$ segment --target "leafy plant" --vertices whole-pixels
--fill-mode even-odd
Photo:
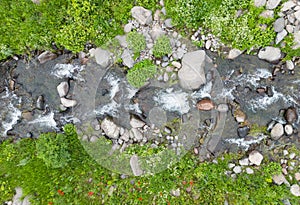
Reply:
[[[43,160],[47,166],[55,168],[60,168],[66,166],[67,164],[70,160],[70,154],[68,150],[68,143],[66,143],[66,136],[62,134],[50,133],[46,133],[48,134],[42,134],[37,142],[36,147],[37,153],[37,157]]]
[[[153,77],[155,75],[156,71],[156,67],[150,60],[146,59],[147,60],[144,60],[135,64],[134,67],[129,70],[126,76],[129,83],[134,87],[138,88],[144,85],[148,79]]]
[[[163,36],[158,37],[158,40],[157,38],[153,47],[153,55],[158,58],[168,54],[171,54],[172,52],[172,48],[170,43],[170,39],[166,36],[163,35]]]
[[[129,48],[133,50],[135,52],[133,53],[138,53],[146,48],[146,42],[145,37],[141,34],[135,31],[131,31],[133,32],[128,33],[127,38],[126,38]]]

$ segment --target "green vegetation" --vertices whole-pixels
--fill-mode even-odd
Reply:
[[[170,39],[166,36],[165,35],[158,37],[155,42],[153,49],[153,55],[157,58],[159,58],[165,55],[173,53],[172,52],[172,48],[170,43]]]
[[[252,174],[241,173],[234,179],[225,174],[229,162],[235,162],[239,158],[234,155],[226,155],[224,159],[219,158],[216,163],[208,162],[200,163],[196,157],[189,153],[178,162],[162,172],[151,176],[135,177],[129,176],[125,177],[107,170],[98,164],[87,154],[80,144],[74,126],[66,125],[64,129],[64,135],[69,147],[70,159],[67,166],[56,168],[46,166],[45,162],[38,157],[36,147],[40,139],[23,139],[15,143],[5,141],[0,146],[0,203],[11,199],[14,194],[14,188],[18,186],[22,187],[25,195],[31,195],[31,204],[147,204],[151,201],[156,204],[223,204],[226,199],[231,204],[281,204],[282,199],[288,199],[293,204],[299,204],[299,199],[291,195],[288,188],[284,185],[279,186],[271,183],[270,177],[280,171],[280,163],[272,162],[263,164]],[[127,153],[134,153],[140,156],[158,153],[162,148],[145,150],[145,147],[136,146],[129,149]],[[180,196],[176,197],[169,192],[180,189]]]
[[[149,78],[152,78],[155,74],[157,70],[155,65],[153,64],[151,60],[145,59],[147,60],[144,60],[135,64],[134,67],[129,70],[126,76],[129,83],[134,87],[138,88],[144,85]]]
[[[133,32],[128,33],[126,40],[127,40],[129,48],[133,50],[135,52],[133,53],[138,53],[145,49],[146,47],[146,42],[145,37],[141,34],[135,31],[131,31]]]

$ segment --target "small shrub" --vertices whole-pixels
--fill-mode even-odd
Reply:
[[[133,53],[138,53],[146,48],[146,42],[145,37],[141,34],[135,31],[131,31],[133,32],[128,33],[127,38],[127,40],[126,38],[129,48],[131,49],[135,52]]]
[[[168,54],[171,54],[172,50],[171,44],[170,43],[170,39],[166,36],[162,36],[158,38],[155,43],[153,49],[153,53],[155,57],[159,57],[158,58]]]
[[[156,71],[156,67],[151,61],[147,59],[148,60],[144,60],[134,65],[134,67],[128,71],[127,76],[126,76],[129,83],[134,87],[138,88],[142,86],[146,83],[147,79],[151,78],[155,75]]]
[[[48,133],[40,135],[39,139],[36,144],[37,156],[39,158],[43,160],[48,167],[56,168],[60,168],[65,166],[70,160],[70,154],[68,150],[68,144],[66,141],[66,135],[62,134],[51,133]]]

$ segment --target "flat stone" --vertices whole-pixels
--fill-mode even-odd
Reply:
[[[267,9],[274,9],[280,4],[281,0],[268,0],[266,6]]]
[[[162,127],[167,121],[167,117],[166,113],[162,108],[158,107],[155,107],[151,109],[149,113],[149,120],[151,124],[153,124],[158,127]]]
[[[273,25],[274,27],[274,31],[276,32],[280,32],[284,29],[285,25],[285,21],[284,18],[281,17],[281,18],[276,19],[276,20]]]
[[[203,50],[199,50],[197,51],[191,52],[184,54],[182,61],[182,67],[179,71],[178,74],[179,82],[182,88],[189,90],[197,89],[202,85],[206,83],[206,80],[204,68],[206,63],[206,59],[208,58]]]
[[[300,181],[300,173],[298,171],[297,174],[296,172],[294,176],[297,181]]]
[[[173,66],[179,69],[181,68],[181,63],[177,62],[178,61],[173,61],[172,64]]]
[[[125,49],[122,54],[121,57],[124,65],[128,67],[128,68],[132,68],[134,64],[134,61],[132,57],[131,53],[129,49]]]
[[[227,58],[228,59],[234,59],[241,55],[242,53],[242,51],[238,49],[234,49],[236,48],[230,50],[228,55]]]
[[[258,166],[260,165],[263,159],[263,155],[262,155],[257,151],[255,150],[250,153],[248,158],[251,163]]]
[[[280,185],[286,182],[287,181],[284,175],[281,173],[282,174],[274,175],[272,178],[273,182],[277,185]]]
[[[286,29],[288,33],[294,33],[294,26],[292,25],[286,25],[285,29]]]
[[[281,137],[282,137],[284,133],[284,129],[282,124],[280,123],[276,123],[274,127],[272,128],[271,133],[271,137],[273,140],[277,140]]]
[[[283,4],[281,10],[282,11],[284,12],[290,10],[297,5],[291,0],[289,1],[288,1],[284,3]]]
[[[124,31],[125,33],[129,33],[132,29],[133,27],[132,23],[127,23],[124,27]]]
[[[134,128],[141,128],[146,124],[144,122],[140,120],[135,117],[131,117],[130,122],[131,127]]]
[[[123,132],[125,133],[122,133],[120,139],[121,139],[126,142],[128,142],[130,138],[129,131],[127,129]]]
[[[107,68],[111,63],[111,56],[110,52],[107,51],[100,48],[96,48],[93,54],[94,54],[97,64],[98,64],[102,67],[100,68]]]
[[[57,90],[60,97],[64,97],[68,94],[69,90],[69,86],[68,82],[62,82],[57,86]]]
[[[293,34],[294,36],[294,46],[291,48],[296,49],[300,48],[300,31],[298,31]]]
[[[284,28],[281,32],[277,33],[275,43],[277,44],[280,43],[287,35],[288,33]]]
[[[300,195],[300,188],[298,184],[293,184],[290,188],[290,192],[295,196],[299,197]]]
[[[73,107],[77,105],[77,101],[75,100],[69,99],[62,97],[64,98],[60,98],[61,102],[61,103],[63,106],[68,108]]]
[[[130,138],[134,139],[139,142],[142,141],[143,137],[143,134],[136,128],[132,128],[130,131]]]
[[[272,10],[267,10],[263,11],[260,15],[260,17],[267,18],[274,18],[274,11]]]
[[[44,52],[38,56],[38,59],[41,64],[45,63],[46,62],[54,59],[57,58],[57,55],[49,51],[46,51]]]
[[[119,43],[123,48],[127,48],[128,46],[128,44],[126,40],[126,35],[121,35],[123,36],[118,35],[114,38],[116,39],[120,42]]]
[[[294,70],[295,65],[294,64],[292,60],[287,60],[286,62],[286,66],[288,70]]]
[[[294,13],[295,17],[299,22],[300,20],[300,10],[298,10],[298,11]]]
[[[286,119],[288,123],[292,124],[297,121],[298,117],[296,109],[297,108],[291,107],[287,109],[285,113],[285,119]]]
[[[235,167],[235,164],[233,163],[229,163],[228,166],[229,169],[231,169]]]
[[[167,28],[172,28],[173,27],[171,18],[167,18],[169,19],[166,19],[164,23]]]
[[[281,50],[278,48],[273,47],[269,46],[266,47],[261,49],[260,50],[258,54],[258,57],[263,60],[266,60],[270,62],[278,61],[281,57]]]
[[[260,7],[265,6],[266,2],[266,0],[254,0],[254,4],[256,7]]]
[[[230,109],[229,108],[227,104],[220,104],[217,106],[217,110],[220,112],[226,112]]]
[[[153,41],[154,41],[159,37],[165,35],[165,31],[158,25],[156,25],[151,29],[150,34],[150,35]]]
[[[252,169],[248,167],[246,169],[246,173],[249,174],[254,174],[254,173],[253,169]]]
[[[137,20],[141,25],[148,25],[152,23],[152,11],[150,10],[148,10],[140,6],[134,6],[131,10],[131,14],[133,18]]]
[[[130,159],[130,164],[132,171],[135,177],[136,176],[141,176],[143,174],[143,170],[140,167],[139,163],[139,159],[137,155],[133,155]]]
[[[214,108],[214,104],[212,100],[210,99],[203,99],[199,101],[198,101],[196,105],[197,109],[203,111],[208,111],[213,109]]]
[[[114,139],[118,139],[120,131],[120,128],[111,120],[107,118],[105,118],[101,123],[101,128],[108,137]]]

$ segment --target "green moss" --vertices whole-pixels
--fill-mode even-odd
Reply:
[[[173,53],[172,52],[172,48],[170,43],[170,39],[166,36],[163,35],[163,36],[158,37],[158,40],[157,38],[153,47],[153,55],[158,58],[159,58],[165,55]]]
[[[252,124],[251,127],[249,135],[252,136],[257,136],[259,134],[264,134],[268,135],[270,133],[267,131],[267,127],[265,126],[261,126],[257,124]]]
[[[144,60],[135,64],[134,67],[129,70],[126,76],[129,83],[134,87],[138,88],[144,85],[148,79],[153,77],[155,74],[157,70],[156,67],[150,60],[146,59],[147,60]]]
[[[145,49],[146,47],[146,42],[145,37],[141,34],[135,31],[131,31],[133,32],[128,33],[127,37],[127,41],[129,48],[133,50],[135,52],[133,53],[138,53]]]

